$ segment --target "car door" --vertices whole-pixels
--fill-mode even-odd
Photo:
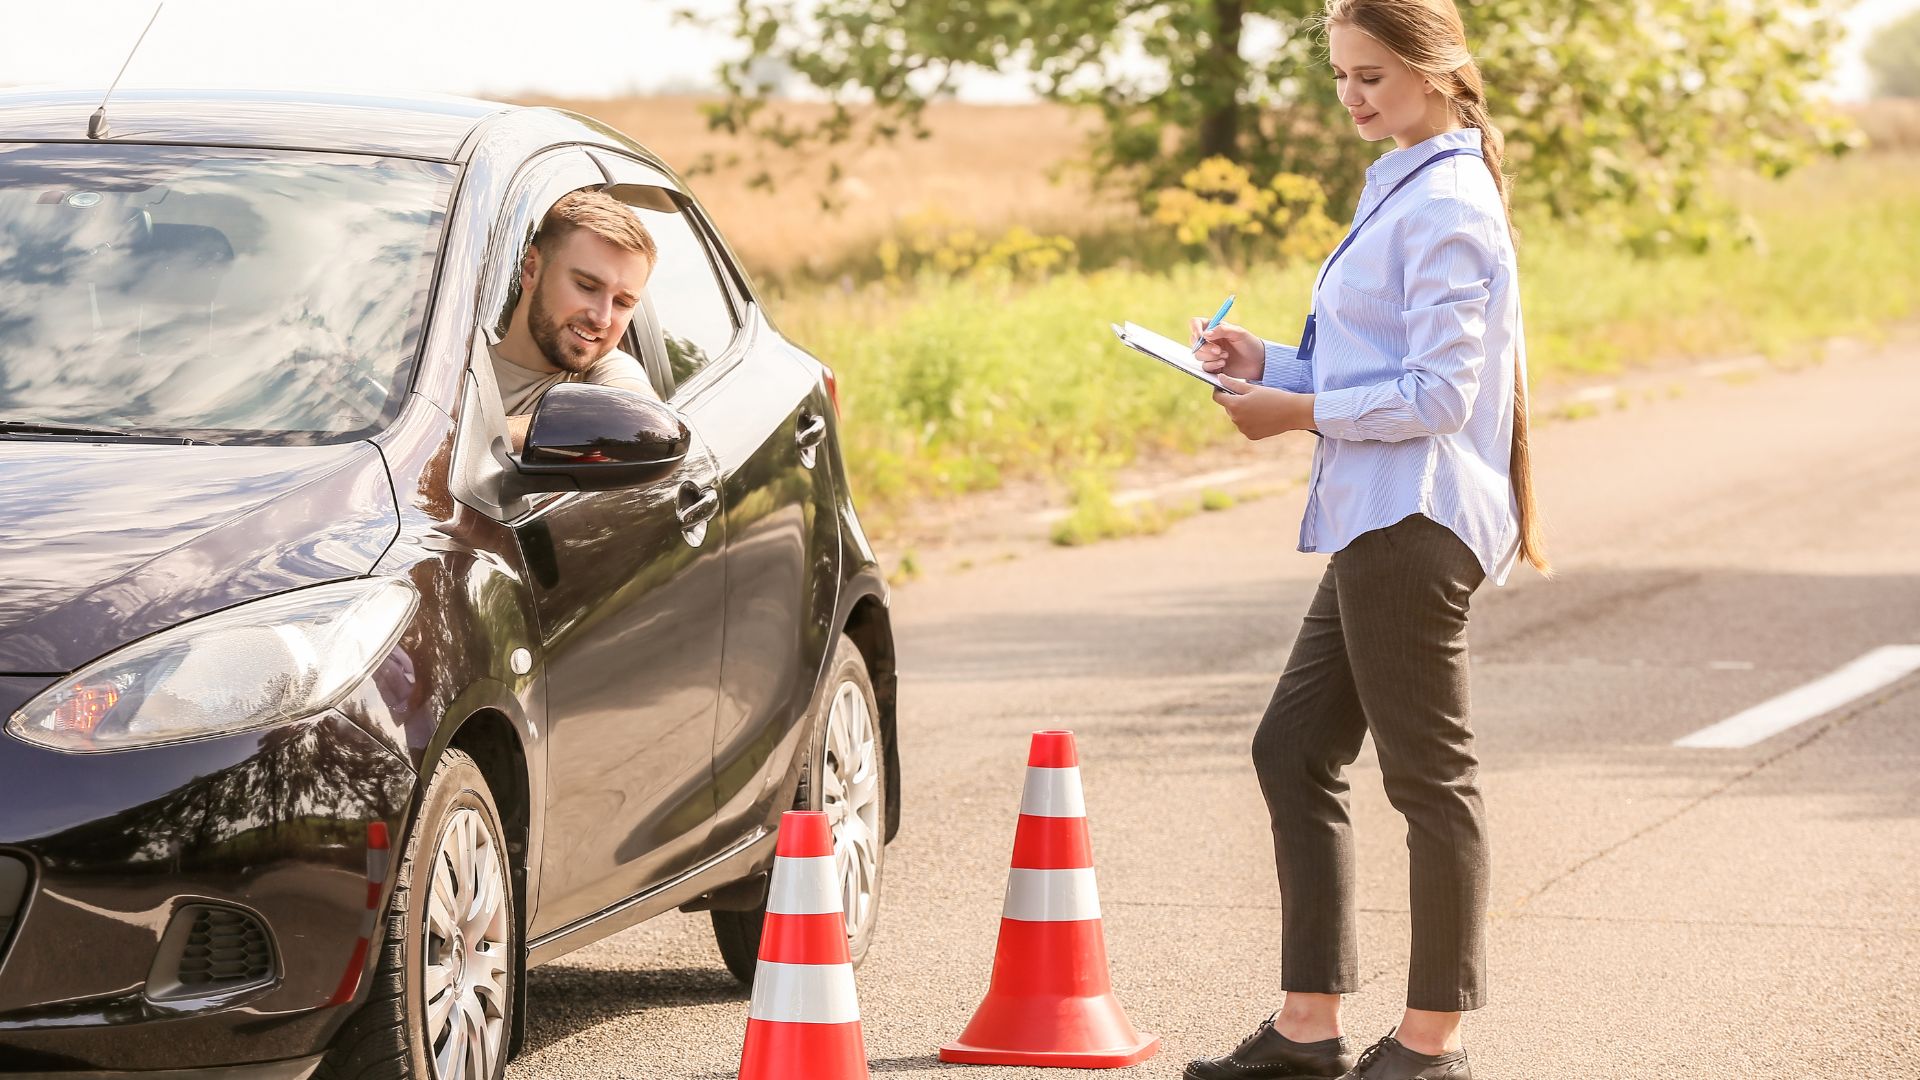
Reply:
[[[831,621],[841,555],[829,469],[822,459],[829,403],[818,365],[791,349],[758,317],[742,277],[697,205],[682,196],[671,206],[639,211],[661,250],[661,268],[683,268],[670,289],[651,289],[676,378],[673,403],[705,432],[720,469],[727,534],[726,637],[714,747],[719,814],[715,837],[740,836],[786,806],[777,806],[816,681],[835,637]],[[627,159],[603,157],[602,164],[617,185],[663,182],[652,168]]]
[[[547,796],[539,903],[531,934],[538,935],[593,914],[696,865],[705,856],[715,804],[711,764],[724,621],[724,522],[719,516],[718,466],[695,421],[688,421],[694,443],[683,465],[662,480],[626,489],[539,497],[509,521],[524,553],[541,635],[547,720]],[[604,177],[586,153],[572,149],[535,160],[518,185],[490,257],[490,271],[512,273],[545,209],[569,190],[604,184]],[[498,326],[494,313],[510,311],[515,286],[496,283],[490,289],[498,298],[481,321]],[[488,368],[482,354],[473,361],[475,371]]]

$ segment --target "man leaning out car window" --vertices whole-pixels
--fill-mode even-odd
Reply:
[[[638,359],[617,348],[659,256],[653,237],[626,206],[600,191],[582,190],[565,195],[546,213],[522,259],[520,287],[505,336],[488,349],[508,420],[514,452],[523,450],[531,415],[545,391],[561,382],[583,382],[612,386],[659,399]]]

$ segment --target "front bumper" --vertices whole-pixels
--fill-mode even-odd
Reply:
[[[227,1067],[156,1071],[112,1072],[104,1071],[4,1073],[10,1080],[306,1080],[318,1067],[323,1057],[319,1055],[297,1059]]]
[[[332,713],[304,721],[185,744],[93,755],[58,754],[0,733],[0,855],[23,861],[29,874],[8,941],[0,942],[0,1074],[59,1077],[204,1075],[244,1080],[301,1080],[359,996],[389,888],[386,842],[396,849],[416,778],[408,763],[352,721]],[[0,678],[0,719],[8,716],[50,679]],[[194,915],[210,911],[245,928],[246,949],[223,949],[241,937],[216,937],[211,947]]]

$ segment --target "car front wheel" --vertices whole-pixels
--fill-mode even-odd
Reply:
[[[496,1080],[504,1074],[509,1049],[518,925],[499,812],[483,775],[468,754],[449,749],[435,769],[399,868],[384,927],[385,938],[366,1004],[344,1027],[315,1080]]]
[[[816,715],[824,711],[820,739],[813,748],[794,808],[825,811],[832,830],[836,871],[840,885],[851,959],[856,967],[864,960],[873,940],[884,860],[886,809],[886,748],[875,694],[864,658],[851,637],[840,636]],[[717,943],[728,969],[741,983],[751,986],[755,974],[765,904],[749,911],[711,911]]]

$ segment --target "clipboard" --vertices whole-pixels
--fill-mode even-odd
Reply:
[[[1206,371],[1195,357],[1190,347],[1132,322],[1110,325],[1117,338],[1125,345],[1206,383],[1214,389],[1231,394],[1238,394],[1227,387],[1213,374]]]

